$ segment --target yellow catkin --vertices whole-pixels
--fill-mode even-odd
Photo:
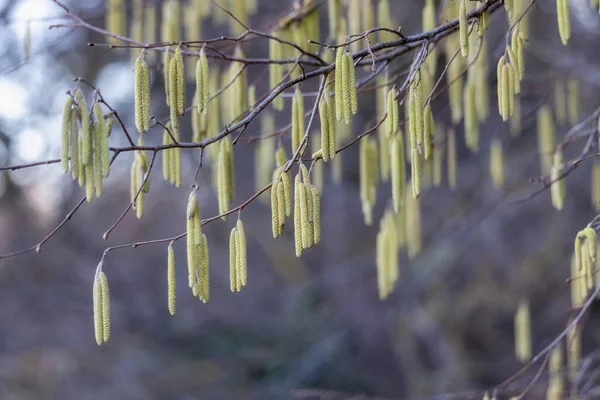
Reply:
[[[423,111],[424,115],[424,133],[423,131],[424,139],[423,137],[424,156],[425,160],[431,159],[433,154],[433,144],[432,140],[435,130],[435,122],[431,108],[430,102],[429,104],[428,102]]]
[[[344,51],[343,47],[339,47],[336,53],[336,57],[335,80],[335,102],[336,120],[341,121],[344,117],[344,92],[343,94],[344,86],[344,63],[348,60],[344,55],[345,51]]]
[[[569,124],[574,125],[579,122],[580,106],[580,84],[578,79],[574,78],[570,78],[568,84],[568,118]]]
[[[595,162],[592,168],[592,179],[591,188],[592,200],[592,204],[596,212],[600,212],[600,162]]]
[[[479,149],[479,122],[477,117],[476,104],[476,95],[474,83],[468,82],[464,88],[464,104],[465,116],[464,120],[465,132],[465,142],[468,148],[473,152],[477,152]]]
[[[78,120],[77,113],[74,109],[70,114],[69,129],[68,127],[69,137],[68,139],[69,143],[69,151],[71,167],[71,175],[73,179],[78,179],[81,165],[80,164],[80,140],[78,128]]]
[[[570,38],[570,28],[569,9],[568,0],[556,0],[558,25],[560,37],[563,45],[567,45]]]
[[[554,153],[556,138],[555,128],[551,110],[549,106],[545,105],[540,107],[537,114],[538,150],[541,164],[541,170],[543,174],[549,174],[553,165],[552,154]]]
[[[559,211],[563,209],[566,195],[566,185],[565,181],[561,176],[563,172],[564,167],[564,163],[562,151],[558,150],[554,153],[553,160],[553,165],[551,169],[551,197],[552,203],[555,209],[559,210]]]
[[[468,29],[469,31],[467,16],[467,9],[466,0],[462,0],[460,4],[459,19],[459,29],[461,53],[464,58],[467,58],[469,54],[469,34]]]
[[[103,161],[105,157],[105,154],[108,149],[104,149],[102,145],[107,145],[108,141],[103,137],[106,133],[106,121],[100,104],[97,101],[92,107],[94,117],[93,121],[92,130],[94,137],[93,155],[94,159],[94,177],[96,197],[100,197],[102,193],[103,183]]]
[[[582,282],[584,281],[583,277],[579,268],[580,259],[577,258],[581,256],[581,254],[577,252],[579,241],[576,237],[576,250],[572,256],[571,261],[570,289],[571,295],[571,307],[575,309],[581,308],[585,301],[585,296],[582,292]]]
[[[198,253],[197,244],[200,240],[201,230],[201,213],[195,190],[189,194],[186,217],[187,222],[186,227],[187,235],[186,246],[187,254],[189,286],[191,288],[197,285],[198,281],[197,272]]]
[[[302,226],[301,198],[301,193],[305,193],[305,191],[301,189],[301,178],[299,173],[295,178],[294,199],[294,230],[295,248],[296,256],[300,257],[304,249],[303,242],[302,233],[303,235]]]
[[[513,91],[515,95],[520,94],[520,81],[521,81],[519,73],[517,56],[511,47],[507,47],[507,52],[509,56],[510,61],[509,65],[511,69],[513,87]]]
[[[103,336],[103,342],[107,342],[110,338],[111,334],[111,328],[110,305],[110,294],[108,281],[106,276],[104,272],[100,270],[99,277],[101,294],[102,312]]]
[[[296,152],[305,133],[304,106],[304,101],[302,93],[299,88],[296,88],[292,103],[292,153]]]
[[[176,279],[175,258],[175,254],[173,246],[173,241],[168,246],[167,278],[168,288],[168,308],[171,315],[174,315],[176,311]]]
[[[359,146],[359,167],[360,189],[360,194],[364,219],[366,225],[372,225],[372,209],[375,201],[374,196],[376,189],[376,184],[373,180],[374,175],[373,170],[376,166],[376,148],[367,137],[360,139]]]
[[[210,297],[210,293],[209,258],[209,252],[207,239],[205,234],[203,232],[200,237],[200,243],[198,246],[198,256],[200,287],[200,291],[199,296],[201,300],[205,303],[209,302]]]
[[[281,180],[283,184],[282,186],[283,188],[285,211],[285,216],[289,218],[292,214],[293,203],[292,200],[292,187],[291,180],[289,176],[289,172],[283,172],[281,175]]]
[[[95,338],[98,345],[102,344],[104,340],[104,327],[102,307],[103,306],[101,282],[100,279],[95,279],[93,285],[93,308],[94,324]]]
[[[421,223],[420,200],[419,198],[414,198],[410,191],[406,191],[406,198],[405,229],[407,241],[407,250],[409,259],[414,259],[420,252],[422,247],[421,238]]]
[[[106,29],[110,32],[119,35],[126,35],[126,9],[124,0],[108,0],[106,8]],[[117,44],[119,41],[115,38],[111,37],[107,37],[108,42],[111,44]]]
[[[77,103],[81,119],[80,121],[81,127],[81,163],[86,166],[91,162],[93,162],[93,137],[91,129],[91,116],[83,92],[78,87],[74,93],[75,102]]]
[[[392,291],[395,285],[399,275],[398,268],[398,238],[397,227],[394,214],[390,210],[386,210],[384,215],[380,222],[379,231],[376,238],[376,260],[379,296],[380,300],[385,300]]]
[[[274,181],[271,187],[271,205],[272,227],[273,238],[278,238],[281,234],[281,228],[279,214],[279,199],[277,193],[278,185],[281,185],[281,182]]]
[[[352,115],[355,115],[358,111],[358,99],[356,85],[356,75],[353,57],[350,53],[346,53],[345,55],[347,59],[345,66],[347,66],[347,89],[350,95],[350,110]]]
[[[306,193],[306,187],[304,183],[300,182],[296,188],[298,192],[298,196],[300,204],[300,226],[302,238],[302,245],[303,249],[308,249],[311,245],[313,234],[310,228],[309,216],[308,201]]]
[[[238,270],[237,272],[237,276],[242,286],[247,286],[247,245],[245,232],[244,227],[242,222],[239,218],[236,226],[237,230],[238,240],[237,244],[238,246],[236,252]]]
[[[388,138],[398,131],[399,127],[399,108],[398,103],[395,98],[396,94],[396,90],[394,86],[392,89],[390,89],[387,95],[387,106],[386,129],[386,133]]]
[[[529,306],[529,302],[526,300],[520,300],[515,316],[515,353],[518,360],[525,363],[531,360],[532,354],[531,331],[531,322]]]
[[[330,127],[329,126],[329,111],[328,109],[329,105],[326,100],[322,98],[320,101],[318,106],[319,116],[321,123],[321,131],[320,129],[321,137],[321,156],[325,162],[329,161],[330,157],[329,134]]]
[[[504,122],[508,121],[510,114],[510,106],[512,97],[511,95],[513,86],[511,80],[511,70],[507,64],[502,65],[502,87],[501,92],[502,114],[502,118]]]
[[[568,331],[567,336],[567,356],[568,370],[571,383],[576,380],[578,376],[581,369],[580,363],[581,363],[582,342],[581,341],[581,326],[577,323],[573,328]],[[569,324],[573,321],[569,321]]]
[[[405,153],[402,134],[401,132],[391,139],[391,177],[392,191],[393,207],[395,212],[399,212],[402,206],[405,196],[405,183],[406,179],[405,164]]]
[[[415,123],[414,127],[416,135],[416,141],[417,145],[421,145],[423,141],[424,122],[423,115],[423,91],[422,84],[421,75],[420,72],[417,76],[416,82],[413,82],[413,98],[415,110],[414,109]]]
[[[562,343],[559,343],[552,349],[550,357],[549,368],[549,383],[546,395],[546,400],[558,400],[563,399],[564,385],[563,369],[564,365]]]
[[[196,99],[197,109],[198,113],[207,114],[208,110],[208,105],[210,96],[209,81],[209,67],[204,46],[201,51],[200,56],[197,62],[196,69]]]
[[[336,157],[338,137],[337,139],[337,125],[335,118],[335,113],[333,101],[328,93],[324,93],[323,96],[326,102],[326,107],[328,123],[328,134],[329,156],[330,159],[334,159]]]
[[[234,227],[230,233],[229,250],[230,250],[229,255],[229,260],[230,282],[230,289],[233,293],[238,291],[237,280],[237,269],[238,271],[237,264],[238,260],[236,251],[237,249],[237,245],[236,243],[238,239],[237,233],[237,228]]]
[[[447,158],[448,166],[447,164],[448,174],[448,184],[451,189],[455,189],[457,182],[457,158],[456,135],[454,129],[450,129],[447,134],[447,139],[448,153]]]
[[[72,107],[74,102],[73,98],[69,96],[64,106],[62,118],[61,139],[61,165],[64,173],[68,173],[69,169],[69,157],[71,129],[71,121]]]
[[[282,234],[285,226],[287,211],[287,196],[286,192],[285,185],[282,180],[277,183],[276,193],[277,197],[278,208],[277,210],[278,214],[278,218],[280,226],[279,229]]]
[[[279,85],[283,77],[283,65],[274,63],[269,65],[269,84],[271,89],[272,89]],[[283,44],[273,39],[269,41],[269,55],[270,59],[275,60],[282,59],[282,50]],[[273,101],[273,107],[277,110],[282,110],[284,106],[284,98],[281,96],[277,96]],[[278,36],[275,33],[274,36]]]
[[[495,189],[501,189],[504,183],[504,167],[503,154],[502,143],[500,139],[494,138],[492,141],[490,149],[490,157],[489,161],[490,167],[490,173],[492,180],[493,185]]]
[[[342,7],[341,0],[328,0],[328,7],[329,29],[329,38],[335,38],[339,36],[340,32],[339,33],[340,27],[339,22],[341,18],[341,13]]]
[[[411,172],[412,192],[414,199],[420,197],[421,189],[422,167],[420,154],[417,148],[413,148],[411,151]]]
[[[146,132],[150,127],[150,75],[148,66],[141,55],[135,62],[134,85],[134,97],[135,119],[136,128],[137,128],[139,132]]]
[[[313,240],[314,244],[318,244],[321,239],[321,206],[319,190],[316,186],[311,186],[310,191],[311,189],[311,196],[313,215]]]

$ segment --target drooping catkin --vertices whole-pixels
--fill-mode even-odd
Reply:
[[[321,239],[321,204],[319,191],[316,186],[311,185],[310,189],[311,191],[311,197],[310,201],[312,202],[312,209],[313,213],[312,217],[313,233],[313,240],[314,244],[318,244]]]
[[[276,130],[274,117],[270,111],[263,111],[263,115],[261,119],[261,137],[257,144],[255,152],[255,188],[258,191],[267,186],[272,179],[272,172],[274,168],[275,160],[275,152],[276,138],[271,136]]]
[[[342,7],[341,0],[329,0],[328,3],[329,32],[329,39],[336,38],[339,36],[339,22],[341,18],[341,13]]]
[[[541,170],[543,174],[547,174],[551,172],[552,164],[552,154],[554,153],[556,137],[555,128],[551,110],[549,106],[545,105],[540,107],[537,114],[538,150],[541,164]]]
[[[377,144],[368,137],[363,137],[359,143],[359,167],[360,189],[360,195],[365,225],[372,225],[372,210],[376,200],[376,194],[378,173],[377,169],[378,165],[377,160]]]
[[[283,78],[283,64],[271,63],[269,66],[269,87],[272,89],[279,85]],[[282,49],[284,45],[280,42],[272,38],[269,42],[269,55],[270,59],[275,60],[282,59]],[[273,101],[273,107],[277,110],[281,111],[284,106],[284,98],[281,96],[277,96]],[[277,33],[274,33],[273,36],[277,37]]]
[[[102,307],[103,306],[101,282],[99,278],[95,278],[93,285],[93,310],[95,338],[98,345],[101,345],[104,341],[104,327]]]
[[[165,96],[167,105],[170,106],[170,74],[169,70],[172,58],[172,54],[169,47],[163,54],[163,73],[165,88]]]
[[[417,148],[411,148],[411,174],[412,190],[412,194],[414,198],[418,198],[421,192],[421,188],[422,168],[421,157]]]
[[[460,4],[459,19],[459,30],[461,53],[464,58],[467,58],[469,54],[469,29],[467,15],[467,11],[466,0],[462,0]]]
[[[413,122],[410,122],[411,136],[411,149],[421,145],[423,140],[424,121],[423,116],[423,99],[421,75],[419,72],[411,85],[410,92],[410,109],[411,111],[410,116]]]
[[[205,303],[209,302],[210,296],[210,283],[209,264],[210,260],[209,253],[208,244],[206,235],[203,232],[200,237],[200,242],[198,251],[199,277],[200,283],[199,298]]]
[[[526,300],[521,300],[518,305],[517,312],[516,310],[514,325],[515,323],[515,353],[518,360],[525,363],[531,360],[532,354],[531,331],[531,322],[529,306],[529,302]]]
[[[396,136],[391,139],[391,180],[392,190],[393,208],[395,212],[399,212],[403,204],[405,197],[405,184],[406,180],[405,163],[405,153],[402,133],[400,131]]]
[[[394,86],[387,94],[387,106],[386,129],[386,134],[388,138],[390,137],[399,130],[399,108],[398,103],[395,98],[396,94],[396,89]]]
[[[193,288],[199,284],[198,279],[198,272],[199,250],[197,246],[201,241],[201,212],[195,190],[190,193],[188,200],[186,216],[186,230],[187,234],[186,241],[187,260],[188,268],[188,277],[189,287]]]
[[[423,136],[424,157],[426,161],[432,158],[433,150],[433,137],[435,130],[435,122],[429,101],[423,110],[424,116],[424,128]]]
[[[108,0],[106,8],[106,28],[108,32],[113,33],[119,35],[126,35],[126,9],[124,0]],[[107,39],[110,44],[117,44],[118,40],[111,36],[107,36]]]
[[[345,85],[347,85],[346,89],[349,93],[350,97],[350,110],[352,115],[355,115],[358,111],[358,99],[356,85],[356,74],[353,57],[350,53],[346,52],[345,55],[347,62],[343,65],[347,70],[343,71],[347,75]],[[347,125],[350,122],[346,121]]]
[[[270,190],[271,194],[271,206],[272,228],[273,238],[278,238],[282,233],[282,227],[281,222],[279,216],[279,198],[277,193],[279,185],[282,185],[282,183],[278,181],[274,181],[272,185]]]
[[[491,143],[489,160],[490,168],[490,173],[492,181],[494,188],[498,190],[501,189],[504,183],[504,165],[502,143],[500,139],[494,138]]]
[[[569,9],[568,0],[556,0],[557,10],[557,15],[559,32],[561,40],[563,45],[567,45],[570,38],[570,28]]]
[[[559,210],[559,211],[563,209],[566,195],[566,185],[565,181],[561,176],[563,172],[564,168],[564,164],[563,155],[561,150],[556,150],[553,157],[553,165],[551,169],[551,197],[552,203],[555,209]]]
[[[395,285],[399,275],[398,268],[398,250],[399,246],[396,219],[394,213],[387,209],[380,222],[379,231],[376,238],[376,259],[379,300],[385,300],[392,291]]]
[[[230,233],[229,250],[229,260],[230,282],[230,290],[233,292],[237,292],[239,291],[237,275],[238,267],[237,268],[238,261],[237,252],[238,246],[237,242],[238,242],[237,228],[235,226]]]
[[[592,204],[596,212],[600,212],[600,162],[595,161],[593,165],[592,170],[592,179],[591,188],[592,200]]]
[[[476,96],[475,87],[472,82],[467,82],[464,88],[464,104],[465,116],[464,120],[465,138],[466,146],[473,152],[477,152],[479,149],[479,122],[477,117],[476,104]]]
[[[222,214],[228,211],[229,207],[235,196],[234,164],[232,140],[228,137],[221,140],[218,162],[218,182],[217,182],[219,202],[219,213]]]
[[[78,127],[78,121],[77,110],[72,110],[70,115],[69,128],[69,151],[71,166],[71,175],[74,180],[79,178],[80,170],[81,166],[80,159],[80,137]]]
[[[237,226],[236,224],[238,238],[236,255],[238,259],[238,267],[237,276],[241,286],[247,286],[247,245],[245,232],[244,227],[242,221],[238,217]]]
[[[564,390],[564,381],[563,372],[564,362],[562,342],[559,342],[551,351],[549,366],[549,383],[546,395],[546,400],[559,400],[564,398],[563,394]]]
[[[196,67],[196,101],[198,113],[207,114],[210,96],[209,81],[209,67],[207,57],[203,46]]]
[[[78,106],[81,119],[81,150],[82,148],[81,157],[81,161],[83,165],[87,166],[92,159],[93,147],[93,137],[91,129],[91,123],[90,112],[84,95],[81,89],[77,88],[74,93],[75,102]]]
[[[298,87],[297,87],[293,97],[292,106],[292,121],[291,125],[292,133],[292,153],[295,153],[300,145],[300,144],[305,133],[304,106],[304,101],[302,93]]]
[[[71,128],[71,119],[72,109],[74,101],[72,97],[68,96],[67,100],[64,106],[62,118],[61,139],[61,162],[62,168],[64,173],[68,173],[69,169],[69,159]]]
[[[344,51],[343,47],[337,48],[335,64],[336,62],[335,75],[335,102],[336,120],[341,121],[344,116],[344,96],[343,92],[344,84],[344,63],[348,60],[344,56]]]
[[[330,154],[329,135],[330,131],[329,108],[330,106],[326,99],[322,98],[319,103],[318,108],[321,125],[320,133],[321,135],[321,156],[323,161],[327,162],[330,158]]]
[[[101,197],[103,186],[103,161],[105,153],[108,149],[103,149],[103,144],[107,144],[108,142],[104,137],[106,130],[106,123],[101,106],[97,101],[92,107],[94,116],[92,128],[92,132],[94,136],[93,156],[94,160],[94,184],[96,197]]]
[[[304,249],[303,244],[303,233],[302,226],[303,222],[301,207],[301,194],[305,192],[301,186],[302,185],[300,173],[295,177],[294,186],[294,229],[295,251],[297,257],[300,257]]]
[[[455,189],[457,181],[457,156],[456,135],[454,129],[450,129],[447,133],[447,137],[446,137],[448,149],[448,153],[447,158],[448,163],[447,168],[448,172],[448,184],[451,189]]]
[[[178,46],[170,62],[169,71],[169,103],[172,131],[179,133],[179,117],[184,115],[186,106],[185,81],[185,75],[183,57],[181,50],[181,46]]]
[[[173,246],[173,242],[170,242],[168,246],[167,269],[168,296],[168,308],[171,315],[174,315],[176,311],[176,283],[175,254]]]
[[[576,78],[570,78],[568,82],[568,118],[569,124],[574,125],[578,123],[579,121],[581,95],[580,94],[580,81]]]
[[[148,66],[143,58],[143,54],[135,60],[134,85],[134,97],[135,119],[136,128],[137,128],[139,132],[146,132],[150,127],[150,74]]]
[[[409,259],[414,259],[420,252],[422,247],[421,238],[421,222],[420,199],[413,196],[411,192],[407,190],[406,192],[405,207],[405,228],[407,244],[407,250]]]

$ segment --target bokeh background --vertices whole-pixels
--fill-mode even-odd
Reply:
[[[401,253],[401,281],[386,302],[378,300],[375,261],[375,239],[379,219],[390,200],[389,185],[380,185],[373,227],[364,225],[359,196],[357,145],[343,152],[343,183],[335,186],[326,166],[322,216],[323,243],[296,259],[290,230],[278,241],[271,238],[269,204],[257,200],[242,213],[248,236],[249,285],[239,294],[229,292],[228,237],[236,218],[206,225],[211,255],[211,301],[201,304],[186,287],[184,243],[176,243],[179,285],[177,315],[169,316],[166,300],[166,243],[111,252],[106,259],[112,305],[112,339],[100,348],[94,341],[92,316],[92,284],[95,268],[107,246],[174,236],[185,230],[185,207],[199,152],[184,151],[184,185],[179,190],[165,183],[156,169],[144,219],[138,220],[130,212],[106,242],[101,235],[128,205],[130,152],[117,157],[102,198],[84,206],[40,251],[0,260],[0,399],[179,399],[390,398],[468,398],[507,378],[523,366],[514,357],[513,318],[519,299],[530,299],[535,350],[540,351],[564,328],[570,314],[569,265],[574,235],[596,216],[591,197],[591,159],[581,164],[567,179],[567,202],[563,212],[553,210],[548,191],[521,203],[538,185],[530,180],[540,176],[535,127],[535,108],[551,100],[555,80],[576,77],[582,81],[582,119],[598,106],[600,79],[597,46],[600,35],[600,18],[586,0],[571,0],[573,34],[569,47],[562,46],[556,29],[555,0],[539,0],[532,12],[523,95],[523,133],[513,137],[495,112],[481,128],[481,152],[472,155],[464,146],[462,124],[457,127],[459,142],[458,188],[452,192],[446,184],[425,190],[421,198],[423,250],[413,261]],[[0,0],[0,167],[58,158],[61,110],[74,77],[83,77],[98,86],[107,102],[118,110],[130,132],[134,134],[132,56],[127,52],[87,46],[88,42],[104,43],[104,37],[73,25],[52,0]],[[54,164],[1,173],[0,252],[7,253],[32,246],[54,228],[83,196],[83,191]],[[585,322],[583,348],[587,368],[579,388],[589,398],[598,398],[598,308],[595,304]],[[256,143],[241,143],[235,147],[238,204],[255,193],[254,171]],[[249,25],[264,31],[293,8],[293,0],[262,0]],[[406,34],[419,32],[422,0],[393,0],[393,17]],[[505,152],[506,182],[504,190],[493,190],[488,170],[489,143],[493,137],[501,138]],[[495,82],[495,62],[503,51],[507,21],[502,8],[492,17],[489,35],[492,86]],[[360,93],[360,114],[353,119],[351,135],[357,135],[377,120],[373,91]],[[201,169],[199,194],[204,217],[218,214],[209,162]],[[105,0],[64,1],[93,25],[104,26]],[[168,115],[159,64],[152,71],[153,113],[163,120]],[[211,17],[202,21],[203,39],[229,33],[228,24]],[[269,56],[266,39],[245,43],[244,52],[251,57]],[[250,66],[249,78],[258,83],[259,93],[267,91],[264,66]],[[511,395],[524,388],[538,369],[534,368],[502,392]],[[444,95],[433,108],[438,121],[451,124]],[[528,396],[544,399],[545,373]],[[115,146],[126,144],[122,131],[115,129],[110,143]],[[148,135],[147,143],[159,143],[163,131],[156,127]],[[583,143],[575,143],[566,149],[566,158],[575,158]],[[30,23],[31,55],[27,59],[23,43]],[[260,123],[252,123],[245,135],[260,136]],[[276,114],[279,127],[288,123],[289,111]],[[324,6],[321,18],[324,34],[327,21]],[[309,82],[302,89],[315,90],[317,82]],[[190,137],[189,117],[182,135]],[[561,138],[570,127],[561,125],[558,129]],[[410,55],[396,62],[398,66],[410,62]]]

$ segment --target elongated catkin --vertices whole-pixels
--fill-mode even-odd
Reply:
[[[570,24],[569,9],[568,0],[557,0],[556,3],[557,7],[557,11],[558,25],[560,37],[563,45],[567,45],[570,38]]]
[[[208,105],[210,96],[209,79],[209,67],[207,58],[204,46],[201,51],[200,56],[197,62],[196,69],[196,97],[197,109],[198,113],[207,114],[208,110]]]
[[[176,279],[175,258],[175,254],[173,246],[173,242],[170,242],[168,246],[167,274],[168,292],[168,308],[171,315],[174,315],[176,311]]]
[[[134,83],[134,97],[135,119],[136,127],[140,133],[147,131],[150,127],[150,74],[148,66],[142,56],[140,56],[135,60]]]
[[[74,93],[75,102],[77,103],[81,119],[81,160],[82,164],[86,166],[89,164],[92,159],[93,147],[93,138],[91,130],[91,121],[90,112],[82,90],[78,87]]]
[[[62,118],[61,139],[61,165],[64,173],[68,173],[69,169],[69,159],[70,143],[71,117],[72,109],[74,101],[72,97],[68,96],[67,100],[64,106]]]
[[[238,239],[237,233],[237,229],[235,226],[230,233],[229,250],[230,250],[229,255],[230,286],[230,290],[233,292],[239,291],[237,277],[237,273],[238,269],[237,265],[238,261],[237,253],[236,252],[238,247],[237,243]]]
[[[242,221],[238,218],[236,226],[237,230],[238,239],[237,244],[236,256],[238,260],[237,263],[238,270],[237,271],[237,277],[241,285],[246,287],[248,278],[247,269],[247,245],[245,232],[244,227]]]
[[[469,34],[468,29],[469,31],[467,16],[467,11],[466,0],[462,0],[460,4],[459,19],[459,30],[461,53],[464,58],[467,58],[469,54]]]

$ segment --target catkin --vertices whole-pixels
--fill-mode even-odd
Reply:
[[[531,327],[529,306],[529,302],[526,300],[520,300],[515,316],[515,352],[518,360],[524,363],[528,362],[531,358],[532,354],[531,333]]]
[[[465,115],[464,119],[465,139],[467,147],[473,152],[477,152],[479,149],[479,122],[477,117],[476,104],[476,96],[475,87],[472,82],[468,82],[464,88],[464,105]]]
[[[545,105],[540,107],[537,114],[538,150],[540,156],[541,170],[543,174],[547,174],[551,172],[552,164],[552,154],[554,153],[556,136],[554,123],[551,110],[549,106]]]
[[[318,106],[319,116],[321,123],[321,156],[324,162],[329,161],[330,157],[329,134],[330,127],[329,124],[329,109],[328,111],[329,104],[323,97],[320,101]]]
[[[78,128],[78,119],[76,110],[72,110],[70,114],[69,129],[69,150],[71,166],[71,174],[73,179],[78,179],[80,176],[80,170],[81,166],[80,159],[80,140]]]
[[[454,129],[450,129],[447,134],[447,139],[448,153],[447,158],[448,166],[447,164],[448,176],[448,184],[451,189],[455,189],[457,182],[457,156],[456,139],[456,135]]]
[[[238,238],[237,233],[237,228],[235,227],[231,230],[230,236],[229,247],[230,251],[229,256],[230,284],[230,289],[233,293],[239,291],[237,278],[237,274],[238,268],[237,269],[238,258],[236,252],[238,248],[237,244]]]
[[[410,191],[406,191],[405,208],[405,224],[406,224],[405,228],[407,243],[407,250],[409,259],[414,259],[420,252],[422,247],[421,236],[421,223],[420,200],[419,198],[415,198]]]
[[[299,173],[295,178],[294,193],[294,228],[295,250],[296,256],[300,257],[304,249],[303,245],[303,241],[302,234],[303,236],[302,225],[301,200],[301,194],[306,192],[300,188],[301,182],[301,177]]]
[[[197,109],[198,113],[207,114],[208,110],[208,105],[210,97],[209,80],[209,67],[207,58],[204,46],[201,51],[200,56],[197,62],[196,69],[196,97]]]
[[[356,85],[356,74],[353,57],[350,53],[346,53],[347,62],[344,64],[347,68],[347,83],[344,83],[348,86],[347,90],[350,95],[350,106],[351,114],[354,115],[358,112],[358,99]]]
[[[460,4],[459,19],[459,27],[460,43],[461,53],[464,58],[467,58],[469,54],[469,31],[467,15],[467,11],[466,0],[462,0]]]
[[[559,211],[563,209],[566,195],[566,185],[565,181],[561,176],[564,168],[563,164],[564,164],[562,151],[558,150],[554,153],[553,160],[553,165],[551,169],[551,197],[552,203],[555,209],[559,210]]]
[[[559,400],[564,398],[563,391],[564,393],[564,381],[562,372],[564,365],[562,343],[558,343],[551,351],[549,366],[549,383],[546,395],[547,400]]]
[[[302,93],[299,88],[296,88],[292,103],[292,153],[295,153],[300,145],[300,144],[305,133],[304,106],[304,101]]]
[[[426,161],[432,158],[433,150],[433,146],[432,137],[435,131],[435,122],[431,108],[430,102],[429,104],[428,102],[423,111],[424,115],[424,128],[423,136],[424,157]]]
[[[283,183],[276,181],[272,185],[270,190],[271,192],[271,205],[272,227],[273,238],[277,238],[282,234],[279,215],[279,201],[277,193],[278,187]]]
[[[405,164],[405,153],[403,141],[403,136],[400,131],[396,136],[391,139],[391,175],[392,193],[393,207],[395,212],[399,212],[402,206],[405,196],[405,183],[406,179]]]
[[[600,212],[600,162],[594,162],[592,169],[592,179],[591,188],[592,200],[592,204],[596,212]]]
[[[77,88],[74,93],[74,97],[79,109],[79,111],[81,118],[81,146],[82,150],[81,155],[81,163],[86,166],[92,161],[93,147],[93,137],[91,129],[91,119],[89,110],[83,93],[80,88]]]
[[[320,196],[319,191],[317,187],[311,185],[310,189],[311,191],[311,197],[312,205],[313,217],[312,221],[313,229],[313,240],[314,244],[318,244],[321,239],[321,207]]]
[[[242,286],[247,286],[247,248],[245,232],[242,221],[238,219],[236,227],[237,228],[238,242],[238,248],[237,252],[238,262],[238,277],[240,281]]]
[[[396,94],[396,88],[394,87],[390,89],[387,95],[387,106],[386,129],[386,133],[388,138],[390,137],[399,130],[399,108],[398,103],[395,98]]]
[[[100,279],[95,279],[93,285],[93,310],[94,322],[95,338],[98,345],[102,344],[104,340],[104,327],[102,307],[103,306],[101,282]]]
[[[134,97],[135,119],[136,127],[140,133],[147,131],[150,127],[150,75],[148,66],[142,56],[139,56],[135,62],[134,85]]]
[[[270,88],[274,88],[279,85],[283,77],[283,65],[275,63],[271,63],[269,66],[269,84]],[[273,39],[269,41],[269,55],[270,59],[275,60],[282,59],[283,44],[276,40]],[[284,98],[281,96],[277,96],[273,101],[273,107],[277,110],[281,111],[284,106]],[[276,37],[278,34],[272,34]]]
[[[492,180],[493,185],[495,189],[501,189],[504,183],[504,166],[503,155],[502,142],[497,138],[493,138],[490,149],[490,157],[489,161],[490,167],[490,173]]]
[[[569,11],[568,0],[557,0],[556,3],[557,7],[557,11],[558,25],[560,37],[563,45],[567,46],[570,36],[570,26]]]
[[[186,106],[185,101],[186,96],[185,91],[185,76],[183,58],[180,45],[175,49],[175,53],[170,62],[169,71],[169,104],[172,130],[177,133],[179,133],[179,117],[184,115]]]
[[[61,162],[62,168],[64,173],[68,173],[69,169],[69,162],[70,136],[72,107],[74,102],[73,98],[70,96],[68,96],[67,101],[64,106],[62,118],[61,141]]]
[[[168,293],[168,308],[171,315],[174,315],[176,311],[176,279],[175,258],[175,254],[173,246],[173,242],[170,242],[168,246],[168,254],[167,271]]]

